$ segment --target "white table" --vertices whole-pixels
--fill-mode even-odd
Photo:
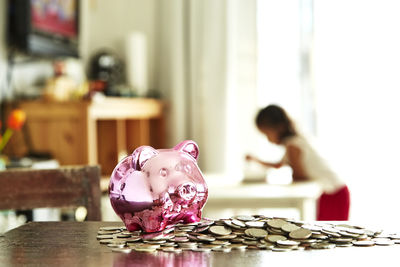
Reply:
[[[260,184],[245,184],[217,185],[209,184],[209,197],[204,209],[205,213],[214,213],[224,209],[251,209],[274,208],[294,208],[298,210],[300,215],[300,220],[315,220],[316,208],[316,201],[321,192],[317,184],[309,182],[302,183],[297,183],[286,185],[272,185],[264,183]]]

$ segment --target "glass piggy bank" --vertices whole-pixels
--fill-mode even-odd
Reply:
[[[118,163],[111,176],[109,186],[109,196],[113,209],[122,220],[129,231],[142,230],[148,232],[162,231],[166,226],[180,222],[187,223],[198,222],[201,218],[201,213],[208,196],[208,188],[197,163],[199,148],[194,141],[187,140],[180,143],[171,149],[155,149],[149,146],[141,146]]]

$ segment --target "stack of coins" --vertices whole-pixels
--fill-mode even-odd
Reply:
[[[105,245],[114,251],[128,253],[132,251],[145,252],[154,252],[158,251],[178,253],[184,251],[207,252],[213,251],[220,252],[229,252],[233,250],[269,250],[279,252],[298,250],[323,249],[331,249],[337,247],[364,246],[387,246],[400,244],[400,234],[386,233],[382,231],[371,230],[362,227],[343,224],[310,223],[284,218],[268,217],[261,215],[241,215],[226,219],[213,220],[205,218],[196,223],[171,225],[162,231],[154,233],[148,233],[140,231],[130,232],[124,227],[101,227],[98,232],[97,238],[101,244]]]

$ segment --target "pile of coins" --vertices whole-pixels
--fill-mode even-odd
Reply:
[[[367,229],[362,227],[343,224],[333,225],[335,224],[310,223],[283,218],[269,217],[261,215],[241,215],[226,219],[213,220],[205,218],[196,223],[171,225],[161,232],[149,233],[139,231],[131,232],[127,231],[125,227],[101,227],[98,232],[97,239],[103,244],[115,251],[128,253],[132,251],[145,252],[161,251],[166,252],[180,252],[185,251],[208,252],[212,251],[223,252],[229,252],[233,250],[270,250],[278,252],[297,250],[320,249],[331,249],[336,247],[365,246],[386,246],[400,244],[400,234],[391,234]]]

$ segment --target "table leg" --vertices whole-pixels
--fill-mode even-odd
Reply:
[[[316,216],[316,203],[314,199],[306,198],[304,199],[303,199],[299,202],[298,209],[300,213],[300,219],[306,221],[311,221],[315,220]]]
[[[122,160],[128,153],[127,152],[127,145],[126,126],[126,121],[124,120],[116,120],[116,125],[117,145],[117,153],[118,161]]]

